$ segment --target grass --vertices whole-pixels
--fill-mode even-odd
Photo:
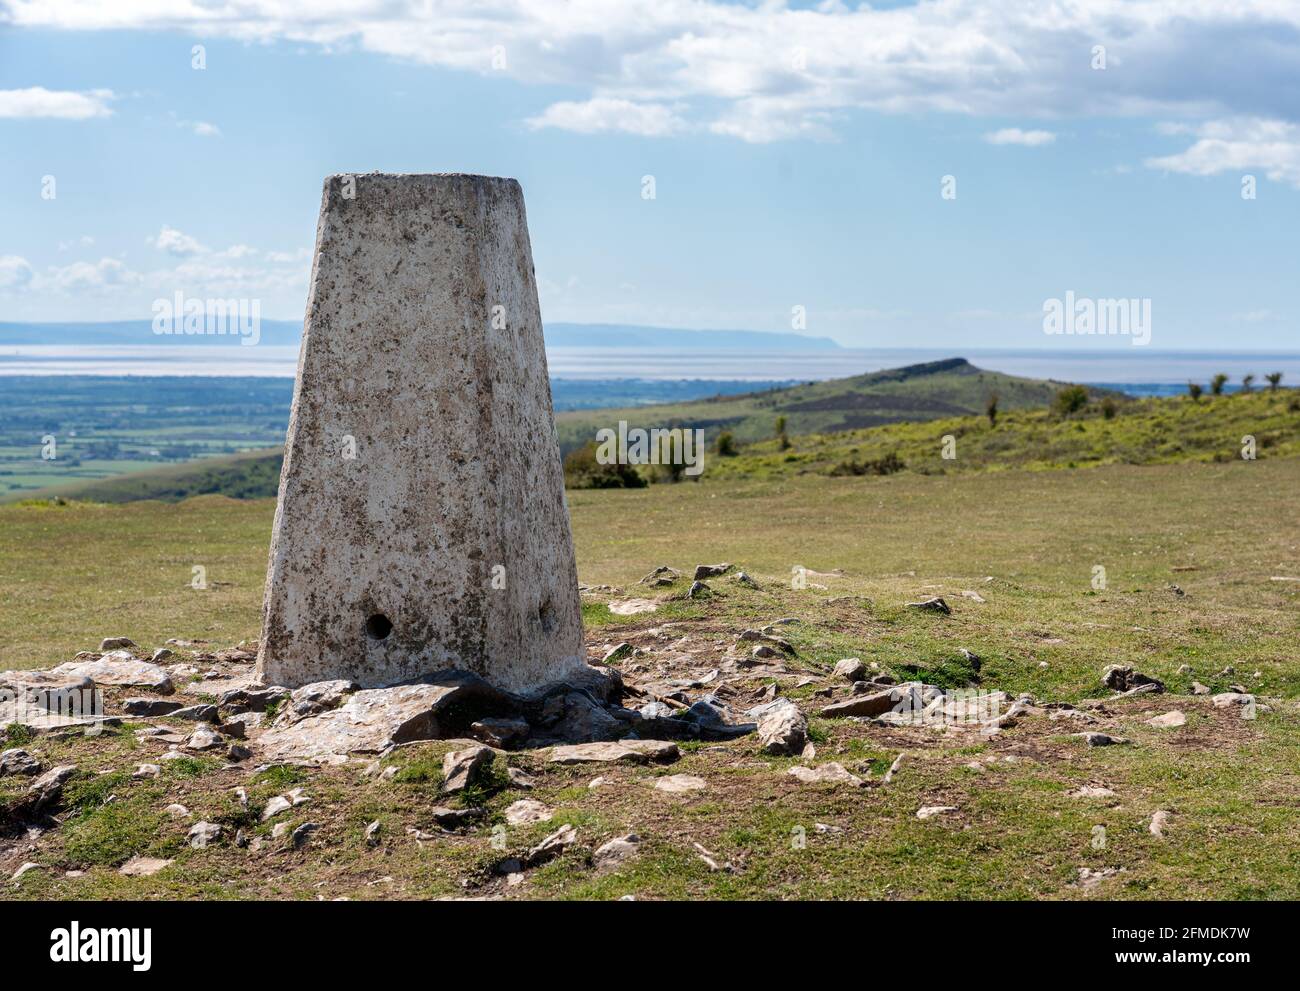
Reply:
[[[1089,750],[1063,726],[1031,719],[991,740],[813,718],[817,758],[877,779],[901,751],[908,756],[892,785],[853,790],[799,784],[785,773],[795,760],[760,756],[753,741],[687,746],[671,768],[550,767],[528,751],[497,759],[492,782],[469,798],[486,814],[465,830],[441,835],[424,812],[437,803],[444,743],[401,748],[394,781],[358,768],[225,770],[206,757],[143,782],[122,775],[158,747],[124,733],[27,741],[46,763],[76,762],[83,770],[68,786],[68,821],[27,858],[52,866],[3,889],[5,897],[419,898],[474,895],[571,898],[1187,898],[1295,898],[1300,895],[1300,664],[1300,582],[1270,582],[1271,576],[1300,576],[1300,459],[1286,457],[1288,434],[1263,459],[1047,471],[1016,470],[842,478],[792,473],[642,489],[569,492],[581,581],[623,589],[583,597],[591,654],[627,639],[647,652],[625,663],[629,679],[664,652],[653,630],[671,622],[672,651],[691,653],[680,676],[706,671],[737,630],[793,615],[803,621],[781,629],[800,654],[790,666],[820,679],[803,689],[781,676],[782,692],[809,701],[837,659],[854,655],[896,674],[1074,702],[1101,694],[1098,675],[1107,663],[1129,663],[1185,694],[1194,678],[1219,691],[1238,681],[1273,701],[1254,721],[1194,697],[1146,696],[1112,703],[1109,728],[1134,745]],[[255,636],[273,504],[208,497],[177,503],[0,507],[1,667],[51,665],[116,633],[153,647],[172,635],[228,643]],[[731,560],[758,580],[756,591],[722,577],[705,603],[680,600],[688,578],[662,591],[634,584],[654,567]],[[563,821],[577,824],[579,845],[512,889],[490,868],[500,858],[520,855]],[[295,852],[255,818],[267,799],[300,786],[312,800],[276,820],[320,825],[312,846]],[[196,852],[183,843],[188,824],[201,818],[247,829],[266,843],[259,854],[224,844]],[[605,840],[633,831],[643,838],[640,854],[615,871],[595,872],[590,855]],[[556,809],[553,822],[498,831],[505,807],[524,796]],[[121,878],[114,868],[138,852],[176,859],[155,878]],[[710,783],[706,792],[667,796],[649,785],[661,773],[698,774]],[[614,617],[607,603],[626,594],[661,599],[658,613]],[[1188,725],[1172,732],[1146,726],[1146,718],[1174,707],[1188,712]],[[506,761],[538,779],[529,793],[503,787]],[[1077,884],[1080,867],[1124,869],[1092,890]],[[202,593],[189,588],[190,565],[207,561],[216,586]],[[905,603],[942,594],[953,615],[922,614]],[[1083,783],[1106,784],[1114,799],[1080,799],[1069,794]],[[1165,840],[1146,829],[1155,809],[1173,813]],[[923,805],[956,805],[958,812],[921,821],[914,814]],[[694,852],[697,842],[733,871],[712,872]],[[1257,396],[1223,399],[1242,412],[1271,401]],[[161,812],[172,801],[188,806],[192,818],[179,822]],[[361,834],[378,819],[383,842],[368,848]],[[791,587],[796,564],[811,569],[806,589]],[[232,798],[235,785],[248,788],[250,812]],[[961,657],[963,646],[983,658],[977,671]],[[1106,588],[1094,588],[1095,567],[1105,568]],[[438,834],[418,841],[408,827]]]

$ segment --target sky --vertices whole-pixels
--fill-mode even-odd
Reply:
[[[854,347],[1127,348],[1131,337],[1060,337],[1044,333],[1044,304],[1064,297],[1149,299],[1151,349],[1300,349],[1300,4],[1276,0],[1049,3],[942,0],[914,4],[726,3],[715,0],[414,0],[202,0],[0,0],[0,322],[150,319],[153,300],[174,295],[257,298],[264,318],[302,318],[323,177],[336,172],[475,172],[517,177],[524,187],[544,320],[804,332]]]

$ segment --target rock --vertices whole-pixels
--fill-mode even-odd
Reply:
[[[1104,686],[1118,692],[1130,692],[1140,689],[1147,691],[1164,692],[1164,684],[1158,680],[1135,671],[1131,666],[1115,665],[1109,665],[1103,673],[1102,682]]]
[[[963,597],[980,604],[986,603],[986,599],[979,593],[973,590],[962,590],[961,594]]]
[[[716,859],[716,855],[697,842],[693,842],[692,845],[696,852],[698,858],[713,872],[725,872],[729,873],[734,869],[730,863],[722,864]]]
[[[639,714],[643,720],[651,720],[665,718],[675,718],[677,710],[663,702],[653,701],[643,706],[639,711]]]
[[[1074,734],[1070,734],[1075,737],[1084,739],[1089,747],[1098,747],[1127,744],[1129,742],[1126,738],[1115,737],[1105,733],[1092,731]]]
[[[493,688],[475,674],[451,670],[413,684],[358,691],[350,696],[340,707],[303,718],[287,726],[276,725],[264,732],[257,742],[265,760],[317,759],[357,752],[374,754],[398,743],[439,738],[442,718],[470,710],[512,709],[517,703],[514,698]]]
[[[874,718],[895,711],[905,714],[919,714],[932,702],[943,695],[940,689],[917,682],[908,682],[901,685],[886,688],[871,694],[856,696],[824,707],[820,714],[828,718],[857,716]]]
[[[598,870],[607,870],[615,868],[633,856],[638,852],[641,841],[639,836],[633,832],[624,836],[612,839],[596,849],[593,854],[593,865]]]
[[[170,859],[162,859],[136,855],[131,858],[119,868],[118,874],[130,877],[149,877],[155,875],[174,862]]]
[[[165,807],[164,811],[174,818],[179,819],[189,818],[190,814],[190,810],[182,804],[176,803],[172,803]]]
[[[904,754],[900,753],[887,771],[882,780],[882,784],[890,784],[896,774],[900,769],[904,761]]]
[[[700,564],[695,569],[693,577],[695,581],[700,581],[704,579],[711,578],[720,577],[726,574],[733,566],[729,563],[710,565]]]
[[[527,825],[549,821],[554,815],[554,811],[543,803],[528,799],[522,799],[515,802],[506,808],[504,814],[507,824],[514,826]]]
[[[514,767],[506,767],[509,786],[526,790],[533,788],[536,783],[535,779],[531,777],[521,770]]]
[[[1115,796],[1115,792],[1112,790],[1103,786],[1086,785],[1066,794],[1070,797],[1077,798],[1109,798]]]
[[[614,662],[630,657],[633,651],[633,647],[630,643],[624,642],[619,644],[607,651],[602,660],[602,664],[608,665]]]
[[[833,675],[851,682],[856,682],[865,679],[867,674],[866,665],[858,658],[846,658],[837,662],[834,668]]]
[[[444,756],[443,765],[444,780],[441,789],[442,793],[450,793],[462,790],[481,776],[482,772],[491,764],[494,758],[494,752],[489,747],[473,746],[462,750],[449,752]]]
[[[28,794],[35,797],[31,810],[34,814],[55,803],[61,795],[63,787],[77,771],[77,765],[58,765],[40,775],[30,785]]]
[[[295,829],[291,836],[291,844],[294,849],[298,849],[302,847],[309,841],[311,837],[319,828],[318,824],[311,822],[307,822],[302,824]]]
[[[202,849],[221,838],[223,831],[222,825],[204,821],[193,824],[188,833],[189,845],[195,849]]]
[[[493,718],[489,717],[474,722],[469,728],[470,735],[488,745],[500,749],[504,749],[527,738],[532,729],[524,719],[510,718]]]
[[[707,789],[707,782],[700,777],[683,774],[655,778],[653,786],[656,790],[672,794],[680,794]]]
[[[584,692],[567,693],[563,698],[563,715],[561,720],[550,728],[550,733],[560,739],[577,743],[612,740],[616,739],[626,731],[625,725]]]
[[[1159,810],[1154,812],[1148,827],[1149,832],[1158,838],[1164,838],[1164,832],[1171,814],[1164,810]]]
[[[268,802],[261,817],[261,822],[266,822],[285,811],[290,810],[293,806],[292,801],[284,796],[274,796]]]
[[[32,870],[45,869],[44,865],[33,862],[25,862],[17,869],[10,879],[12,881],[17,881]]]
[[[51,669],[51,673],[57,676],[77,678],[88,678],[98,686],[116,686],[144,688],[162,695],[169,695],[175,690],[172,681],[165,669],[153,663],[137,660],[127,651],[120,650],[105,654],[96,660],[66,662]]]
[[[154,778],[158,777],[161,773],[161,765],[149,763],[141,763],[132,774],[132,778],[140,780]]]
[[[608,606],[612,615],[631,616],[654,612],[659,608],[659,604],[652,600],[641,598],[629,598],[629,599],[609,601]]]
[[[270,836],[274,840],[281,839],[289,832],[290,824],[282,821],[273,825]]]
[[[368,825],[364,833],[364,840],[367,845],[373,847],[378,845],[380,841],[379,835],[381,830],[381,821],[375,820]]]
[[[290,691],[278,685],[262,689],[246,688],[230,689],[222,694],[219,701],[220,707],[229,712],[264,712],[270,706],[280,704],[292,698]]]
[[[0,755],[0,776],[17,775],[33,776],[40,772],[41,764],[26,749],[15,749],[4,750]]]
[[[1254,696],[1248,693],[1236,692],[1225,692],[1213,696],[1211,700],[1213,705],[1217,708],[1227,708],[1238,705],[1245,706],[1254,702]]]
[[[951,806],[926,806],[917,810],[915,817],[919,820],[925,820],[940,815],[958,811],[957,807]]]
[[[795,766],[788,769],[787,773],[804,783],[813,784],[848,784],[858,787],[864,786],[867,782],[849,772],[839,762],[830,762],[814,768]]]
[[[102,640],[98,651],[104,652],[133,649],[138,645],[128,637],[110,637]]]
[[[665,584],[671,584],[680,577],[680,572],[668,566],[664,565],[657,568],[640,580],[640,584],[654,586],[659,586]]]
[[[445,829],[451,829],[458,828],[482,816],[482,811],[474,808],[462,809],[453,809],[441,806],[435,806],[428,810],[428,814],[437,824]]]
[[[745,629],[736,638],[742,642],[754,642],[765,643],[792,657],[797,656],[795,648],[786,640],[758,630]]]
[[[1192,681],[1192,689],[1193,695],[1210,695],[1213,689],[1197,681]]]
[[[181,703],[169,700],[147,697],[136,697],[123,700],[123,711],[128,715],[143,717],[154,717],[163,716],[173,713],[182,708]]]
[[[322,681],[313,682],[296,689],[291,693],[287,704],[276,720],[276,725],[288,725],[308,717],[336,709],[344,703],[348,696],[358,691],[360,686],[355,682],[345,679],[334,679]]]
[[[939,613],[945,615],[951,615],[951,609],[943,598],[939,597],[932,597],[930,598],[916,602],[910,602],[906,604],[908,608]]]
[[[694,723],[701,727],[727,736],[740,735],[753,731],[753,725],[735,723],[734,718],[728,707],[716,696],[711,694],[702,697],[678,715],[679,719]]]
[[[182,720],[215,724],[220,722],[220,717],[218,707],[210,704],[201,704],[175,709],[169,714],[171,718],[182,719]]]
[[[1185,725],[1187,720],[1185,713],[1179,710],[1174,710],[1169,712],[1159,715],[1147,720],[1147,724],[1153,727],[1160,728],[1177,728]]]
[[[795,703],[783,697],[779,697],[771,702],[748,710],[747,715],[755,720],[761,751],[770,755],[787,756],[800,753],[807,742],[808,723],[805,717]]]
[[[529,850],[523,860],[524,865],[528,867],[534,867],[546,862],[559,855],[576,841],[577,837],[576,829],[571,825],[566,824],[545,838],[536,846]]]
[[[712,589],[704,581],[693,581],[687,592],[687,598],[690,599],[704,598],[712,595]]]
[[[184,745],[187,749],[198,751],[212,750],[223,745],[223,740],[215,731],[206,725],[202,725],[194,731],[186,741]]]
[[[155,664],[161,664],[174,658],[174,652],[169,648],[164,646],[156,649],[151,656],[151,662]]]
[[[655,740],[625,740],[617,742],[591,743],[552,747],[549,762],[564,765],[595,762],[602,763],[625,763],[644,764],[650,762],[669,763],[678,759],[681,754],[674,743]]]

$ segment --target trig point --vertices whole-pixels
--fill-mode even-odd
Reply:
[[[540,315],[522,192],[516,180],[459,174],[358,174],[326,179],[266,584],[258,674],[265,683],[294,687],[320,680],[349,679],[372,688],[454,667],[474,671],[502,689],[524,693],[585,668],[575,562],[556,439]]]

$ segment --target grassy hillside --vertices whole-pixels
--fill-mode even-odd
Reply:
[[[1196,402],[1186,397],[1127,400],[1113,405],[1095,403],[1066,416],[1045,408],[1001,413],[994,425],[984,416],[962,416],[915,423],[899,423],[866,430],[792,437],[790,448],[782,450],[774,439],[740,447],[736,457],[711,456],[704,474],[712,479],[807,473],[830,474],[879,474],[877,466],[889,458],[894,469],[931,474],[992,470],[1088,467],[1109,464],[1148,464],[1241,460],[1245,436],[1254,436],[1257,459],[1300,456],[1300,391],[1284,390],[1206,397]],[[951,458],[944,458],[945,437],[952,437]]]
[[[277,494],[280,469],[283,461],[283,451],[278,448],[271,451],[257,451],[144,470],[97,481],[67,484],[22,494],[11,494],[6,501],[58,498],[109,503],[155,500],[172,502],[200,495],[219,494],[238,499],[272,498]]]
[[[565,453],[592,440],[600,427],[615,427],[620,419],[634,427],[685,426],[704,429],[709,439],[725,428],[743,443],[774,437],[777,417],[785,416],[788,435],[839,432],[903,421],[922,421],[983,412],[991,395],[997,395],[1000,409],[1008,410],[1047,406],[1062,384],[1007,375],[980,369],[960,357],[849,377],[748,394],[717,397],[690,402],[620,409],[567,411],[556,416],[561,449]]]
[[[766,682],[808,710],[817,756],[872,778],[870,789],[801,785],[786,773],[799,760],[761,755],[752,736],[726,744],[688,745],[671,767],[556,767],[532,751],[500,757],[536,779],[529,792],[508,788],[483,796],[483,818],[446,834],[431,826],[445,742],[402,747],[386,760],[397,776],[362,775],[358,766],[257,771],[205,757],[170,763],[156,780],[133,780],[131,771],[163,749],[125,729],[93,738],[57,734],[21,741],[48,765],[77,763],[86,770],[69,784],[63,823],[0,857],[3,877],[28,860],[48,866],[6,886],[5,898],[299,898],[560,897],[583,898],[1297,898],[1300,888],[1295,842],[1300,794],[1300,671],[1293,654],[1300,631],[1300,583],[1269,580],[1300,575],[1299,458],[1258,461],[936,476],[902,474],[865,483],[813,475],[569,494],[581,580],[660,600],[657,613],[618,618],[607,607],[617,590],[583,597],[589,653],[626,640],[643,649],[624,669],[638,683],[661,667],[688,681],[714,669],[738,630],[796,616],[802,622],[780,628],[798,651],[787,674],[732,681],[731,705],[742,710]],[[255,636],[274,503],[205,497],[176,504],[0,506],[0,667],[51,665],[109,635],[129,635],[148,650],[170,637],[211,639],[215,648]],[[1098,717],[1129,745],[1091,748],[1072,735],[1078,727],[1034,715],[994,736],[897,729],[817,716],[832,668],[840,657],[858,657],[898,676],[950,681],[962,647],[982,657],[981,687],[1071,702],[1097,696],[1106,663],[1130,664],[1168,683],[1169,694],[1108,701]],[[523,796],[556,810],[552,822],[505,828],[511,856],[565,822],[579,830],[576,847],[511,887],[491,870],[506,806]],[[712,600],[682,601],[677,587],[652,591],[634,583],[655,566],[735,561],[760,587],[718,579]],[[300,784],[312,802],[281,821],[319,824],[310,846],[296,851],[257,818],[267,799]],[[199,818],[239,826],[266,844],[260,852],[223,843],[190,850],[184,834]],[[1253,720],[1189,694],[1193,678],[1220,692],[1238,680],[1267,701]],[[628,831],[643,838],[639,854],[616,870],[593,870],[591,850]],[[155,877],[122,877],[117,867],[138,852],[175,861]],[[651,787],[663,773],[699,776],[706,789],[676,796]],[[903,603],[938,593],[953,606],[949,617],[908,610]],[[1174,708],[1187,713],[1181,729],[1154,729],[1146,720]],[[794,564],[822,571],[802,590],[790,587]],[[1154,809],[1172,812],[1163,838],[1148,831]],[[381,821],[381,845],[370,847],[362,835],[368,822]],[[691,844],[705,848],[730,871],[710,871]],[[208,589],[189,587],[193,565],[207,567]],[[0,779],[0,799],[18,794],[26,780]],[[1105,799],[1075,797],[1084,784],[1111,790]],[[924,822],[915,813],[925,805],[955,810]],[[890,785],[881,775],[901,753],[905,762]],[[1109,587],[1093,588],[1096,565],[1107,568]],[[192,812],[182,821],[163,810],[176,801]],[[1095,885],[1080,883],[1083,869],[1105,874]],[[249,810],[232,796],[236,785],[248,789]]]

